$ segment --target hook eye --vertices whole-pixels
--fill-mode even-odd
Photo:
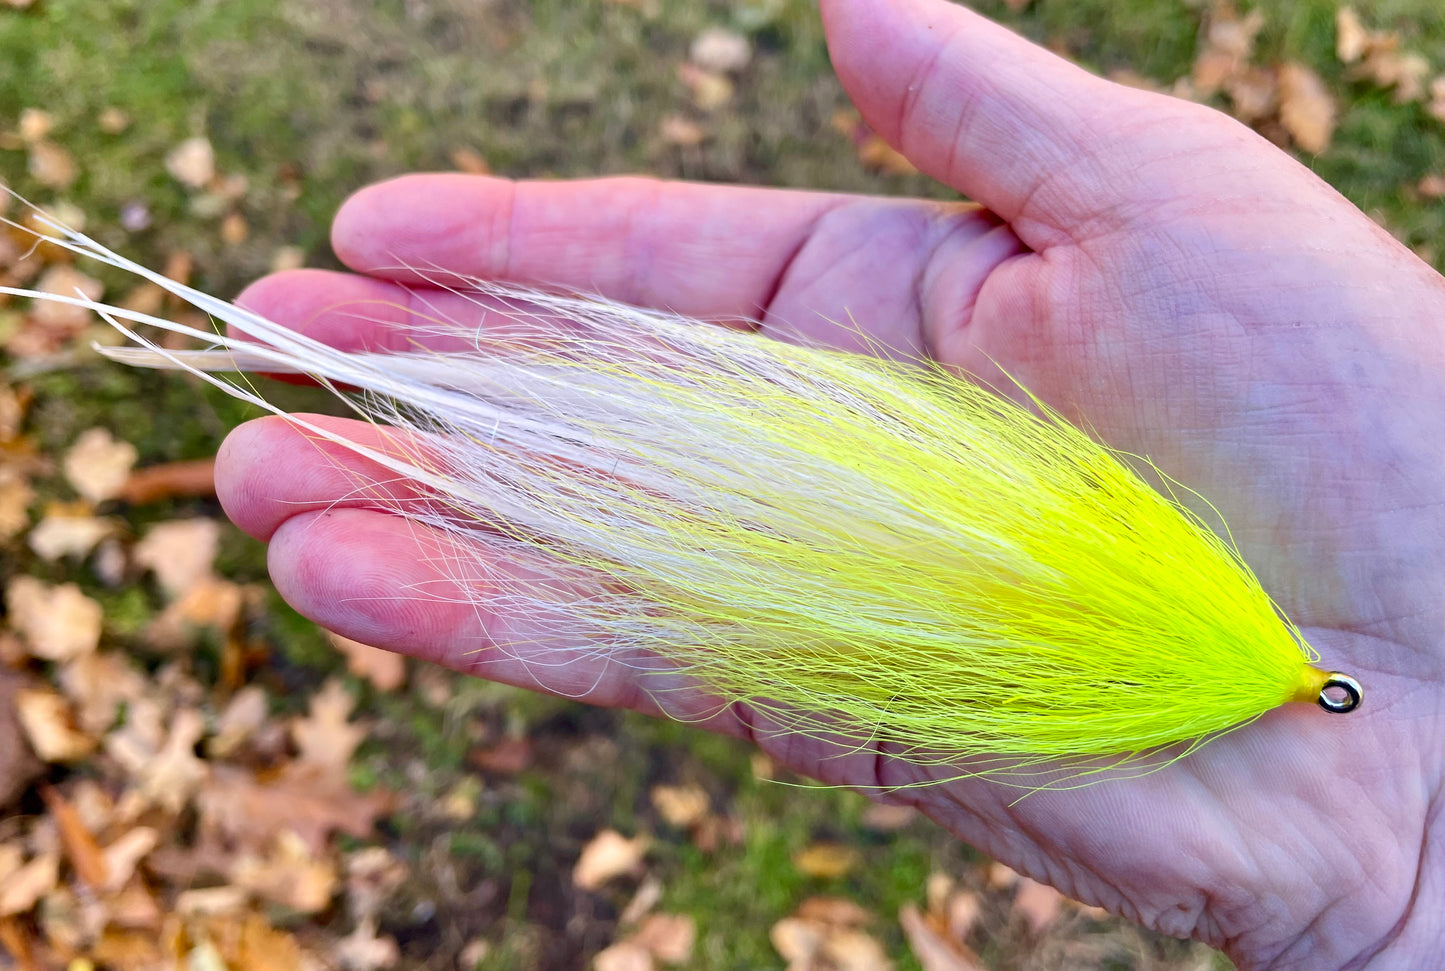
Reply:
[[[1329,712],[1343,714],[1355,710],[1362,702],[1363,690],[1358,681],[1347,675],[1337,672],[1331,672],[1321,689],[1317,702],[1322,709]],[[1344,698],[1338,698],[1331,694],[1331,689],[1338,689],[1344,693]]]

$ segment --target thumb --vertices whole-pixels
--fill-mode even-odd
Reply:
[[[1177,162],[1190,158],[1208,128],[1217,152],[1223,115],[1179,100],[1132,89],[1101,79],[965,8],[942,0],[823,0],[824,19],[835,70],[868,124],[926,173],[966,194],[1006,219],[1025,243],[1035,249],[1116,227],[1140,201],[1158,197],[1147,182],[1169,155]],[[1231,140],[1252,137],[1240,127]],[[1218,121],[1201,125],[1201,117]]]

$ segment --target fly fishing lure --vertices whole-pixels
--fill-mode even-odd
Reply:
[[[1121,458],[1043,407],[1033,412],[940,369],[798,345],[586,297],[468,281],[479,308],[475,321],[415,318],[416,345],[463,349],[390,354],[340,351],[148,270],[59,225],[60,246],[148,279],[248,336],[228,337],[79,297],[28,294],[99,311],[137,346],[102,350],[122,362],[189,369],[234,395],[280,414],[243,380],[216,377],[215,370],[301,373],[344,395],[360,415],[388,428],[384,446],[362,444],[296,415],[290,421],[381,465],[420,497],[385,506],[448,539],[447,567],[463,586],[487,570],[477,543],[563,581],[506,581],[486,572],[475,598],[548,617],[551,631],[629,664],[688,675],[722,704],[745,699],[790,732],[885,742],[913,763],[962,765],[965,774],[1007,771],[1063,758],[1168,764],[1200,742],[1289,702],[1314,702],[1334,713],[1354,710],[1363,694],[1354,679],[1311,666],[1316,657],[1227,541],[1143,480]],[[152,326],[217,345],[198,352],[164,350],[121,321]]]

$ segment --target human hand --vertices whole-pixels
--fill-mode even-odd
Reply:
[[[834,65],[867,121],[922,169],[988,207],[624,180],[526,184],[461,176],[417,176],[370,188],[349,201],[334,226],[335,249],[362,277],[302,271],[263,280],[242,298],[251,308],[340,346],[387,346],[387,321],[359,323],[346,306],[373,300],[464,312],[460,297],[399,287],[423,281],[376,268],[404,263],[490,278],[559,284],[697,316],[751,318],[861,350],[826,321],[851,318],[870,328],[869,339],[984,375],[996,366],[1116,448],[1143,455],[1215,504],[1247,562],[1331,668],[1351,671],[1367,686],[1366,706],[1343,720],[1292,704],[1143,779],[1029,795],[981,778],[906,789],[894,794],[1017,870],[1166,933],[1196,937],[1227,951],[1242,968],[1410,968],[1445,950],[1445,709],[1445,281],[1309,172],[1218,112],[1099,80],[960,8],[930,0],[824,0]],[[238,428],[224,447],[216,475],[229,515],[270,544],[272,578],[296,608],[336,631],[480,675],[611,705],[657,710],[629,669],[582,656],[542,675],[527,662],[528,617],[396,597],[397,590],[447,580],[416,555],[416,526],[347,498],[367,466],[340,450],[324,450],[278,418]],[[782,762],[832,783],[886,788],[921,781],[931,772],[871,751],[842,758],[735,705],[709,726],[753,739]],[[507,650],[474,651],[482,637]]]

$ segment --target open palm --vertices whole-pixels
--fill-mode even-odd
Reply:
[[[848,346],[831,320],[856,319],[874,342],[985,375],[998,366],[1114,447],[1143,455],[1214,503],[1260,579],[1332,668],[1353,672],[1369,691],[1365,708],[1346,719],[1291,705],[1152,776],[1030,796],[985,780],[957,781],[898,792],[958,835],[1034,878],[1164,931],[1224,947],[1242,968],[1420,967],[1445,948],[1445,824],[1440,820],[1445,742],[1445,281],[1291,159],[1217,112],[1100,81],[962,9],[933,0],[832,0],[823,4],[836,67],[866,119],[922,169],[985,206],[622,180],[542,184],[458,176],[415,176],[362,191],[336,218],[335,248],[360,276],[303,271],[271,277],[247,291],[248,306],[341,346],[383,347],[393,333],[382,319],[362,325],[344,305],[373,300],[464,313],[460,299],[383,268],[405,263],[506,280],[559,284],[707,318],[745,318]],[[347,497],[364,462],[319,448],[280,419],[239,428],[225,445],[217,477],[229,514],[270,546],[275,583],[300,610],[339,632],[495,679],[651,711],[656,704],[625,668],[582,657],[542,678],[513,651],[474,652],[478,638],[514,645],[527,640],[529,619],[394,597],[399,588],[442,580],[416,552],[416,527]],[[710,721],[717,730],[747,735],[790,766],[836,783],[885,787],[922,780],[926,771],[872,752],[839,758],[737,706]]]

